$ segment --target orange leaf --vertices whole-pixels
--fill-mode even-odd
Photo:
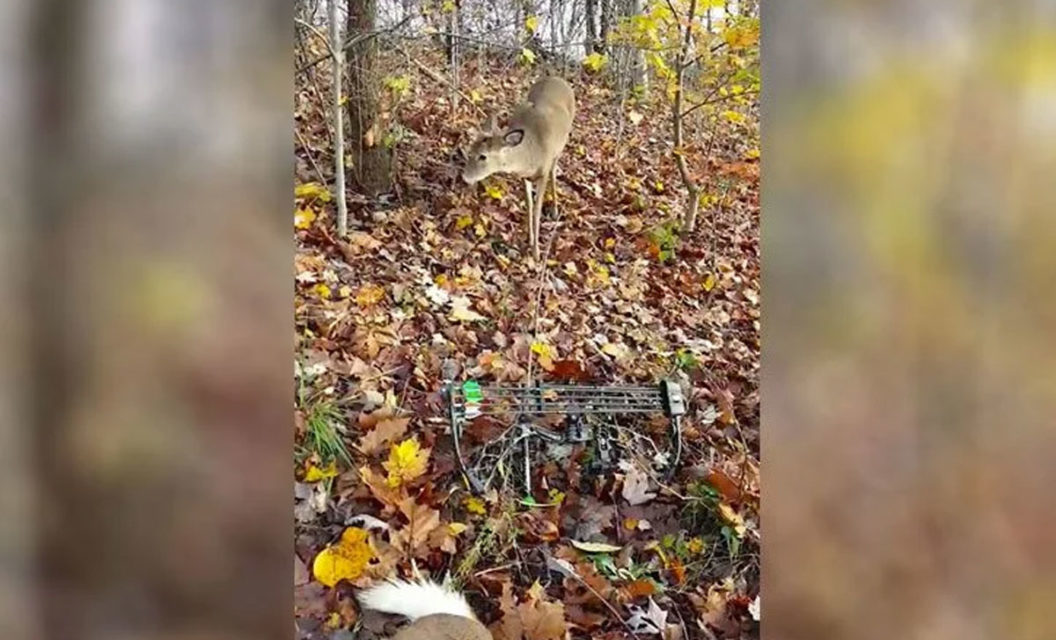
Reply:
[[[633,599],[652,595],[656,593],[656,586],[652,581],[645,579],[639,579],[630,583],[624,588],[629,598]]]

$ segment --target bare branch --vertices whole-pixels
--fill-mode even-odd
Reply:
[[[403,20],[396,24],[385,29],[372,31],[367,33],[361,33],[346,40],[341,47],[341,51],[344,52],[360,43],[390,32],[397,30],[409,21],[411,16],[407,16]],[[327,39],[323,38],[327,45],[328,53],[321,56],[303,65],[295,70],[295,75],[299,75],[308,69],[332,57],[334,51]],[[318,35],[322,36],[317,29],[311,25],[301,20],[294,20],[299,24],[313,31]]]

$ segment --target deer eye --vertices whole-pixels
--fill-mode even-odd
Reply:
[[[486,160],[486,156],[483,154],[482,154],[478,156],[478,161],[480,161],[482,162]]]

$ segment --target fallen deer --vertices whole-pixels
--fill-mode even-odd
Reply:
[[[488,117],[470,148],[462,177],[467,184],[473,184],[493,174],[500,173],[512,174],[525,180],[530,242],[534,259],[539,260],[539,240],[543,199],[548,181],[553,190],[553,199],[555,210],[557,205],[557,193],[554,179],[556,164],[568,140],[575,111],[575,99],[571,86],[561,78],[549,76],[536,81],[529,90],[526,100],[516,107],[506,128],[499,128],[493,113]],[[533,191],[531,181],[534,181],[535,202],[533,207]]]

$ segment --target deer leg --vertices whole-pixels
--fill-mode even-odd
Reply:
[[[540,258],[539,249],[539,243],[541,235],[541,228],[542,208],[546,185],[547,177],[547,173],[543,172],[541,176],[537,178],[535,186],[536,194],[535,209],[532,223],[534,228],[533,254],[537,262]]]
[[[530,180],[524,180],[524,184],[526,193],[527,211],[527,219],[528,225],[530,246],[534,249],[537,243],[535,232],[534,219],[534,213],[535,209],[533,201],[532,185]]]
[[[550,173],[550,181],[553,199],[552,204],[553,211],[555,216],[557,215],[558,200],[558,196],[556,180],[557,160],[555,159],[551,166]]]

